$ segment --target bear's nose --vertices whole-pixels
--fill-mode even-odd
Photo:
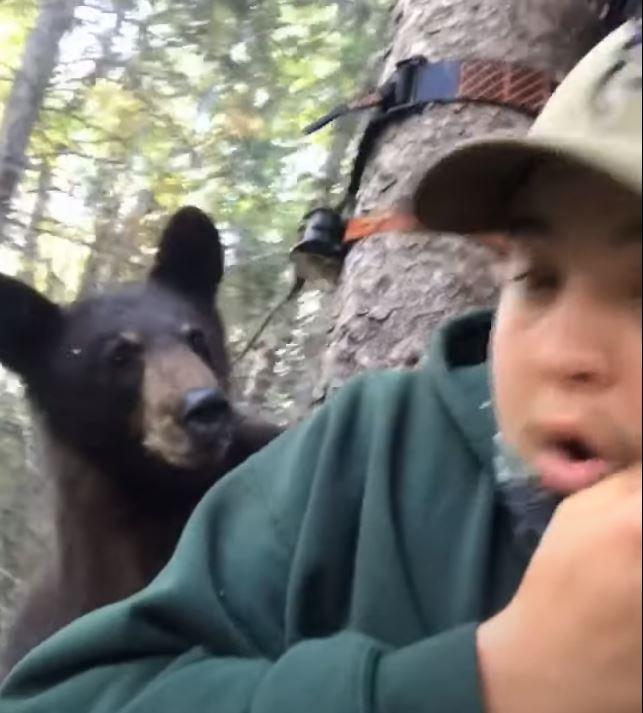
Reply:
[[[184,425],[191,435],[203,440],[207,440],[213,438],[225,417],[229,415],[231,411],[230,405],[224,393],[217,389],[204,388],[189,391],[184,398],[182,419]]]

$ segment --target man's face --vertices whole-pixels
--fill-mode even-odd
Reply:
[[[563,495],[576,492],[619,470],[641,460],[641,379],[642,357],[641,309],[641,202],[608,181],[585,172],[551,166],[539,169],[511,206],[512,230],[509,254],[502,267],[503,290],[492,342],[496,405],[500,426],[509,445],[539,474],[543,487]]]

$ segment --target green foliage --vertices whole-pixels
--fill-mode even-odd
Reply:
[[[45,219],[40,221],[37,253],[56,272],[63,253],[66,273],[47,281],[54,294],[61,284],[79,289],[88,270],[112,250],[112,242],[129,254],[127,264],[140,267],[150,259],[152,232],[165,213],[191,201],[212,213],[228,239],[230,272],[224,297],[231,319],[240,323],[235,332],[242,341],[247,328],[284,289],[289,279],[287,253],[296,236],[297,224],[323,182],[338,191],[324,175],[325,160],[334,146],[332,129],[304,139],[301,129],[335,104],[359,91],[365,79],[364,66],[379,46],[385,12],[384,1],[347,0],[322,4],[313,1],[271,0],[262,3],[234,0],[131,0],[105,1],[79,13],[78,26],[62,46],[61,61],[31,144],[31,162],[36,168],[46,159],[54,170]],[[35,2],[16,2],[0,5],[0,25],[6,21],[10,65],[15,67],[35,12]],[[143,190],[153,193],[154,215],[146,217],[123,242],[116,236],[124,230],[133,196]],[[36,169],[28,172],[15,218],[26,226],[33,207],[38,177]],[[123,261],[113,261],[115,270],[99,270],[106,280],[118,278]],[[100,216],[110,224],[107,235],[96,230]],[[15,232],[18,248],[25,239],[19,229]],[[81,60],[78,46],[91,61]]]
[[[37,0],[4,0],[0,5],[0,47],[2,51],[0,55],[0,122],[2,117],[2,108],[11,88],[14,73],[19,63],[21,54],[30,30],[34,23],[37,12]]]

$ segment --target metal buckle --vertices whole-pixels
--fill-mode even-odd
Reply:
[[[387,91],[384,95],[383,104],[386,114],[420,109],[429,103],[437,101],[455,100],[458,95],[462,64],[460,60],[447,60],[435,62],[431,62],[422,56],[416,56],[398,64],[396,71],[386,86]]]
[[[417,95],[419,71],[429,64],[428,60],[423,56],[415,56],[397,63],[395,72],[381,90],[382,96],[382,108],[385,112],[401,110],[414,107],[417,103]]]

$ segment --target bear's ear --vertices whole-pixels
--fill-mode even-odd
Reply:
[[[43,351],[54,339],[62,327],[64,318],[60,308],[35,290],[19,281],[0,274],[0,363],[20,376],[28,378],[32,370],[43,360]]]
[[[157,256],[150,277],[154,281],[206,306],[211,307],[223,274],[224,266],[224,256],[219,234],[214,224],[206,214],[194,207],[185,207],[178,211],[171,219],[162,236]]]

